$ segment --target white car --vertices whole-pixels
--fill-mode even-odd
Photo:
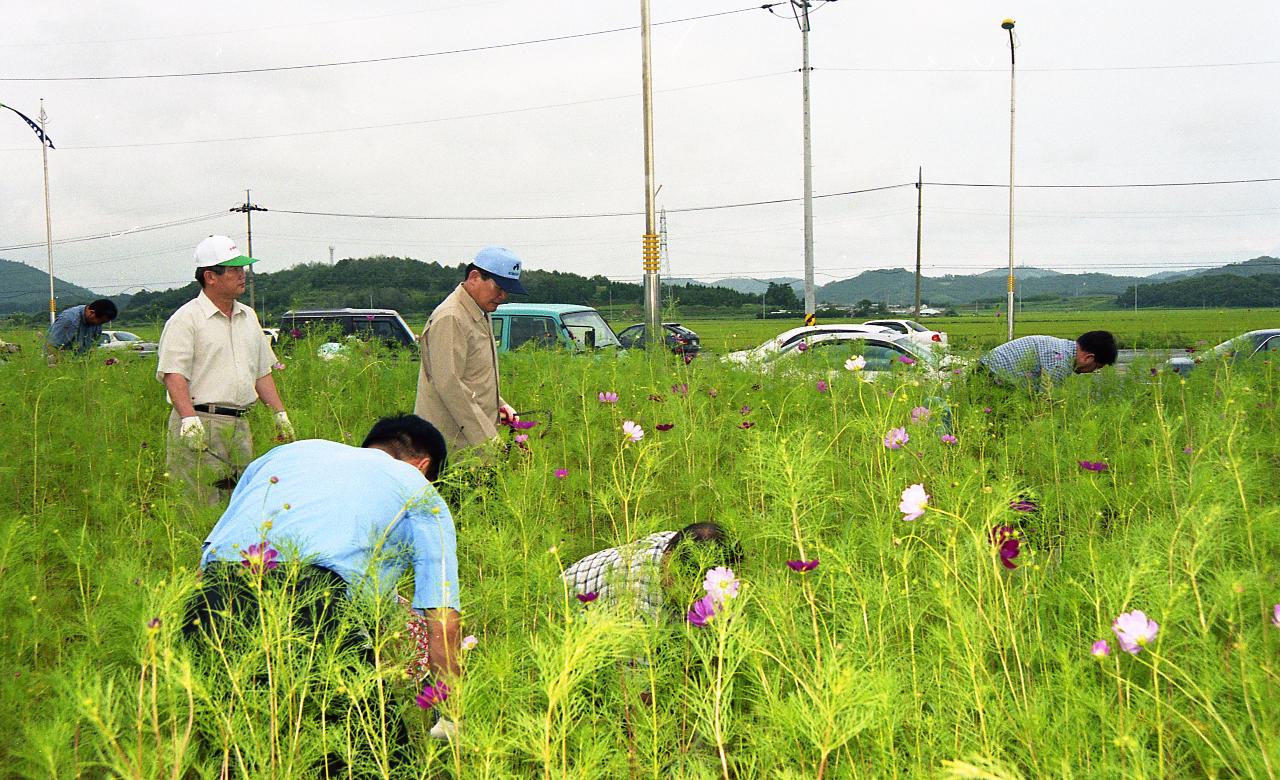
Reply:
[[[723,357],[726,362],[742,365],[770,360],[773,355],[825,334],[840,333],[867,334],[880,334],[894,340],[900,335],[888,328],[850,323],[836,323],[832,324],[799,327],[788,330],[754,348],[730,353]]]
[[[899,334],[892,332],[830,332],[810,336],[802,341],[796,341],[769,356],[757,365],[764,370],[801,374],[815,372],[833,378],[843,375],[853,375],[865,381],[874,381],[881,375],[897,369],[921,372],[925,379],[948,380],[954,371],[963,369],[965,362],[956,357],[925,348]]]
[[[931,330],[912,320],[897,319],[869,320],[865,324],[869,326],[877,326],[890,328],[896,332],[905,335],[913,341],[927,349],[931,349],[936,343],[945,348],[948,343],[948,338],[945,332]]]
[[[103,330],[98,346],[100,349],[115,350],[125,350],[145,354],[157,354],[159,345],[155,342],[146,341],[132,332],[116,330]]]

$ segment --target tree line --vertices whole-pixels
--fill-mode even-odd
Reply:
[[[1247,277],[1229,274],[1212,274],[1195,276],[1161,283],[1139,285],[1136,289],[1138,307],[1174,308],[1215,307],[1280,307],[1280,274],[1261,274]],[[1130,286],[1116,297],[1117,307],[1132,307],[1135,300],[1135,286]]]

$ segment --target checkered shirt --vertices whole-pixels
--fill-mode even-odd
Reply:
[[[561,575],[577,594],[598,593],[600,603],[617,603],[624,594],[629,593],[636,609],[648,617],[656,620],[661,613],[663,598],[660,582],[660,562],[667,545],[677,532],[670,531],[655,533],[620,547],[605,549],[583,558],[570,566]]]
[[[1073,373],[1077,346],[1075,341],[1040,335],[1019,337],[988,352],[980,360],[1001,383],[1013,385],[1024,385],[1030,383],[1034,385],[1059,384]]]

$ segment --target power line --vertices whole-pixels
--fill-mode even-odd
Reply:
[[[1119,66],[1048,66],[1019,68],[1019,72],[1027,71],[1042,72],[1103,72],[1205,69],[1263,66],[1280,64],[1280,60],[1257,60],[1236,62],[1183,64]],[[848,67],[814,68],[818,70],[838,72],[862,72],[881,73],[920,72],[924,73],[935,72],[976,72],[1007,73],[1008,69],[1001,66],[992,67]]]
[[[1106,189],[1176,187],[1218,185],[1275,182],[1280,181],[1280,178],[1257,178],[1253,179],[1176,182],[1144,183],[1093,184],[1018,184],[1015,189]],[[986,188],[995,188],[1008,189],[1008,184],[940,182],[923,182],[927,186]]]
[[[601,36],[640,29],[638,25],[632,25],[583,33],[576,33],[536,39],[404,55],[292,65],[220,70],[143,74],[41,77],[0,77],[0,82],[48,82],[137,80],[256,74],[320,69],[413,60],[504,49]],[[755,6],[653,23],[654,27],[702,20],[769,8],[769,4],[763,6]]]
[[[102,239],[122,237],[127,235],[202,222],[224,217],[226,212],[219,212],[178,219],[167,222],[150,225],[131,227],[109,232],[55,240],[53,243],[58,245],[76,243]],[[45,242],[41,241],[7,246],[0,246],[0,251],[8,251],[26,249],[43,246]]]

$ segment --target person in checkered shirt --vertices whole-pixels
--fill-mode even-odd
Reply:
[[[1024,336],[1005,343],[984,355],[979,362],[998,385],[1045,387],[1060,384],[1073,373],[1090,373],[1116,362],[1118,351],[1115,337],[1109,331],[1091,331],[1083,334],[1073,341],[1042,335]]]
[[[716,566],[735,566],[741,561],[741,553],[737,544],[728,539],[723,528],[714,522],[697,522],[680,530],[654,533],[624,545],[599,551],[583,558],[564,570],[561,577],[576,595],[603,603],[620,603],[627,599],[639,613],[652,620],[659,620],[665,605],[682,615],[688,604],[682,602],[683,593],[691,603],[706,571]]]

